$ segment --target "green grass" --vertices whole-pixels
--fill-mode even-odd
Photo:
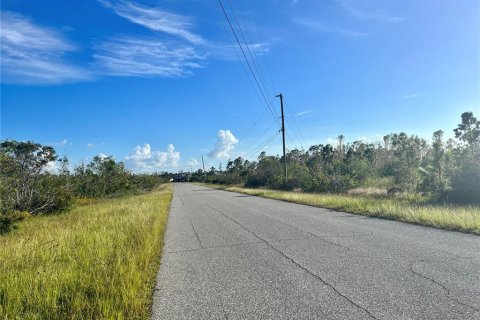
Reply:
[[[0,319],[148,319],[156,274],[159,266],[164,233],[172,194],[172,185],[164,185],[156,191],[142,195],[96,201],[79,205],[70,212],[63,214],[31,218],[21,222],[16,230],[0,237]]]
[[[291,202],[313,206],[327,208],[357,214],[377,217],[424,225],[438,228],[480,234],[480,206],[462,206],[442,204],[433,204],[424,199],[417,197],[391,198],[354,195],[334,194],[319,194],[281,191],[265,189],[252,189],[233,186],[225,186],[209,184],[204,185],[229,191],[236,192]]]

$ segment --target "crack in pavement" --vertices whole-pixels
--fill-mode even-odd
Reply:
[[[420,263],[427,263],[427,261],[421,261],[415,261],[410,264],[410,268],[409,269],[412,273],[425,279],[441,287],[446,293],[446,297],[459,304],[465,307],[475,310],[475,312],[479,312],[480,310],[480,309],[460,301],[456,298],[450,296],[451,290],[448,288],[443,284],[434,279],[429,277],[418,271],[414,271],[414,265]]]
[[[223,303],[222,304],[222,309],[224,317],[225,320],[228,320],[228,315],[225,309],[225,307]]]
[[[223,215],[223,216],[232,221],[241,227],[241,228],[250,233],[260,240],[266,244],[271,248],[280,254],[285,258],[301,269],[321,282],[321,283],[330,288],[336,293],[347,301],[351,304],[359,309],[364,311],[369,316],[374,319],[379,320],[376,316],[372,314],[369,310],[350,299],[350,298],[342,293],[331,284],[318,275],[309,270],[296,261],[274,246],[268,241],[264,239],[259,236],[254,232],[250,230],[228,215],[224,212],[213,207],[208,203],[207,206]]]
[[[215,246],[209,246],[198,249],[191,249],[172,251],[165,251],[165,253],[179,253],[190,252],[201,251],[205,251],[209,249],[217,249],[241,246],[247,246],[257,244],[265,244],[263,240],[262,242],[254,242],[240,243],[227,245]],[[300,241],[307,240],[309,239],[302,238],[300,239],[286,239],[272,240],[269,242],[275,242],[294,241]]]
[[[269,216],[254,208],[249,208],[266,217],[284,224],[284,225],[289,226],[298,230],[305,233],[308,233],[317,238],[324,241],[337,246],[346,248],[346,249],[358,252],[358,251],[349,247],[344,245],[340,245],[325,239],[320,236],[310,232],[302,230],[292,225],[290,225],[278,219]],[[373,219],[379,217],[370,216],[366,216],[350,213],[344,211],[326,208],[324,207],[318,207],[302,204],[298,204],[309,207],[314,207],[318,209],[322,209],[329,210],[334,212],[347,214],[342,216],[332,216],[331,218],[333,219],[349,217],[350,218]],[[457,258],[464,259],[471,261],[478,264],[478,260],[476,260],[471,257],[462,256],[454,253],[442,250],[436,249],[436,251],[457,257]],[[336,235],[333,237],[340,238],[364,238],[373,237],[375,236],[374,232],[369,234],[359,234],[352,236],[340,236]],[[276,200],[259,196],[253,196],[255,197],[267,200]],[[223,197],[215,197],[220,200],[227,201]],[[418,225],[418,227],[431,228],[424,226]],[[240,206],[232,202],[228,202],[238,206]],[[435,231],[440,231],[439,229]]]
[[[350,248],[349,246],[338,244],[334,242],[328,240],[316,234],[299,228],[293,225],[288,224],[281,220],[270,216],[255,208],[251,208],[249,209],[255,211],[259,214],[267,218],[278,222],[286,226],[294,228],[300,232],[309,234],[315,238],[330,244],[347,249],[347,250],[352,251],[363,256],[369,257],[362,252],[355,249]],[[350,235],[346,236],[340,236],[336,235],[335,238],[368,238],[376,236],[373,232],[369,234],[357,234],[353,236]],[[454,253],[436,249],[436,251],[444,253],[455,256],[457,258],[466,259],[475,263],[478,262],[470,257],[466,257],[458,255]],[[221,197],[215,197],[220,200],[228,201]],[[236,205],[237,207],[241,207],[233,202],[229,202],[229,204]],[[350,214],[350,216],[355,217],[359,217],[358,215]],[[402,267],[402,264],[398,264],[399,267]],[[387,260],[381,258],[383,262]],[[365,218],[370,218],[369,216]]]
[[[178,196],[177,198],[181,201],[182,205],[182,207],[185,207],[185,204],[182,198],[182,196]]]
[[[346,246],[342,245],[328,240],[316,234],[309,231],[303,230],[298,227],[289,224],[284,222],[284,221],[272,217],[265,214],[259,210],[258,210],[254,208],[249,209],[255,211],[259,214],[267,218],[268,219],[278,222],[288,227],[290,227],[302,233],[305,233],[310,235],[319,240],[326,242],[335,246],[344,248],[348,250],[354,250]],[[238,207],[242,207],[232,202],[229,202],[229,204],[232,204]],[[225,201],[227,201],[221,197],[217,199],[219,199]]]
[[[190,252],[201,251],[205,251],[209,249],[214,249],[225,248],[241,246],[246,246],[256,244],[264,244],[264,242],[250,242],[246,243],[242,243],[227,245],[217,246],[203,247],[199,249],[192,249],[173,251],[165,251],[165,253],[179,253]]]
[[[201,248],[204,249],[204,247],[195,228],[192,222],[191,221],[190,219],[190,224],[194,232],[199,243]]]

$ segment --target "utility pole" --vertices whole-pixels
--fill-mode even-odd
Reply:
[[[275,97],[280,97],[281,109],[282,129],[281,127],[282,134],[283,148],[284,168],[284,175],[285,183],[287,180],[287,167],[286,156],[285,137],[285,133],[284,116],[283,97],[283,96],[281,93]]]
[[[206,175],[204,161],[203,154],[202,157],[202,162],[203,168],[204,180],[204,184],[206,181]]]

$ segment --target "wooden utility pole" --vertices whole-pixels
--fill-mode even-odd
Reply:
[[[204,161],[203,154],[202,156],[202,163],[203,167],[204,181],[203,181],[205,184],[206,180],[206,175]]]
[[[281,93],[275,97],[280,97],[281,108],[281,112],[282,128],[281,127],[282,134],[283,148],[284,168],[284,177],[285,183],[287,180],[287,168],[286,155],[285,138],[285,134],[284,115],[283,96]]]

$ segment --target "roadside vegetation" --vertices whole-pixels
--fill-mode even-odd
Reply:
[[[139,194],[152,190],[169,179],[168,174],[134,174],[126,170],[124,163],[115,161],[112,157],[104,157],[96,156],[88,163],[74,167],[72,172],[67,157],[59,158],[54,149],[49,146],[45,146],[32,142],[20,142],[13,140],[5,140],[0,143],[0,234],[10,231],[16,222],[31,217],[59,213],[70,210],[76,202],[82,199],[93,199],[110,198],[133,194]]]
[[[160,261],[164,232],[173,190],[172,185],[163,183],[168,181],[168,174],[135,174],[127,170],[122,162],[117,162],[111,157],[94,157],[89,163],[70,168],[67,157],[59,159],[54,148],[36,143],[8,140],[0,142],[0,319],[148,319],[156,275]]]
[[[313,206],[326,208],[358,214],[396,220],[439,228],[474,233],[480,235],[480,206],[470,205],[446,204],[432,203],[422,197],[396,197],[378,196],[366,194],[343,194],[321,193],[309,193],[263,189],[256,189],[234,186],[201,183],[201,185],[212,187],[228,191],[241,193]]]
[[[480,122],[471,111],[461,114],[461,122],[453,131],[455,137],[445,141],[443,130],[434,131],[430,142],[416,136],[403,133],[386,134],[382,142],[367,143],[360,141],[345,144],[345,136],[339,135],[336,145],[313,145],[307,150],[290,150],[286,155],[288,178],[285,182],[283,175],[283,156],[269,156],[263,151],[256,161],[251,162],[240,157],[227,163],[225,170],[212,169],[204,174],[201,170],[191,175],[190,181],[204,182],[220,185],[225,185],[227,190],[237,191],[272,198],[398,220],[455,230],[480,233]]]
[[[166,222],[172,194],[172,186],[165,184],[154,191],[145,194],[111,199],[82,200],[66,213],[51,215],[44,215],[23,221],[20,227],[0,237],[0,319],[148,319],[156,274],[158,269]]]

